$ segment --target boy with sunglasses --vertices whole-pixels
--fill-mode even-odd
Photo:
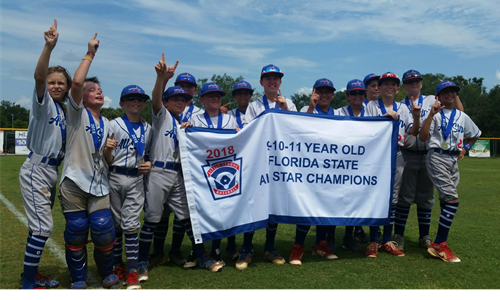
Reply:
[[[114,246],[114,271],[119,276],[122,283],[127,285],[127,289],[141,289],[138,279],[137,262],[139,248],[138,231],[140,227],[140,217],[144,204],[144,186],[143,175],[148,174],[151,168],[151,162],[143,160],[146,152],[147,154],[152,134],[151,126],[146,122],[141,121],[140,113],[144,109],[149,96],[144,93],[143,89],[136,85],[131,85],[123,88],[120,99],[120,105],[125,111],[124,115],[111,121],[110,126],[111,137],[107,141],[107,147],[114,150],[105,157],[109,167],[108,179],[110,186],[110,204],[116,232],[116,242]],[[123,243],[123,233],[125,237],[125,249],[127,261],[127,269],[122,259]]]

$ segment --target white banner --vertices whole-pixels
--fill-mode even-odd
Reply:
[[[27,147],[27,131],[15,131],[15,154],[24,154],[28,155],[30,152],[28,148]]]
[[[269,109],[240,131],[198,128],[194,127],[179,131],[180,152],[195,242],[198,243],[267,227],[268,221],[280,223],[318,225],[382,225],[388,223],[397,150],[398,122],[386,117],[368,117],[364,118],[318,115]]]

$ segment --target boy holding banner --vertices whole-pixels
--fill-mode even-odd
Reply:
[[[193,243],[194,250],[201,266],[215,272],[221,271],[223,266],[209,257],[205,252],[203,244],[194,244],[192,229],[180,161],[177,135],[178,125],[180,121],[179,116],[185,109],[185,103],[193,98],[181,88],[176,86],[168,88],[162,95],[162,88],[167,71],[164,54],[162,52],[162,58],[155,67],[157,77],[152,96],[153,136],[151,145],[150,156],[153,166],[146,182],[146,193],[144,223],[140,235],[139,255],[138,262],[139,282],[148,281],[148,264],[147,260],[153,234],[162,217],[166,203],[183,225],[189,238]],[[167,102],[168,111],[161,101]]]
[[[333,84],[329,79],[323,78],[316,81],[313,87],[313,92],[310,98],[310,102],[309,106],[304,106],[301,110],[301,112],[329,115],[338,115],[338,112],[330,107],[332,99],[333,101],[335,89]],[[305,252],[304,246],[306,237],[310,229],[311,225],[296,225],[296,232],[295,243],[291,250],[291,254],[289,260],[290,264],[298,266],[302,265],[302,259]],[[316,243],[313,247],[312,255],[316,255],[330,260],[334,260],[338,259],[335,253],[329,250],[326,241],[329,226],[316,225]]]
[[[461,260],[453,254],[447,243],[448,234],[459,205],[457,190],[459,180],[458,159],[462,160],[480,136],[481,132],[469,116],[454,107],[460,87],[450,81],[443,81],[436,86],[436,100],[429,113],[428,117],[420,130],[419,139],[423,142],[427,142],[427,167],[431,181],[438,188],[441,212],[438,230],[435,240],[427,250],[429,255],[447,262],[460,262]]]
[[[278,109],[292,111],[297,111],[295,105],[291,100],[284,97],[280,90],[283,74],[277,66],[270,64],[262,68],[260,78],[260,83],[264,90],[264,95],[249,105],[246,116],[247,121],[249,122],[253,121],[256,117],[264,111],[270,109]],[[275,264],[285,264],[285,260],[276,250],[274,246],[275,238],[278,225],[277,223],[269,222],[266,232],[265,253],[265,259]]]
[[[401,147],[404,146],[405,136],[409,132],[416,137],[420,124],[420,116],[421,108],[412,102],[411,107],[414,120],[412,120],[408,108],[394,100],[395,95],[399,92],[400,80],[395,73],[387,72],[381,76],[378,82],[381,94],[381,98],[376,101],[370,101],[366,107],[366,112],[367,116],[390,116],[395,120],[399,120],[398,129],[399,127],[398,145],[398,149],[396,161],[396,170],[394,180],[393,191],[390,215],[390,223],[384,226],[382,247],[378,245],[378,226],[370,226],[370,241],[365,254],[368,258],[376,258],[379,246],[381,251],[398,256],[404,256],[403,252],[397,249],[397,243],[391,240],[395,214],[395,209],[398,199],[399,190],[401,186],[402,175],[404,168],[404,162],[401,151]]]
[[[127,285],[127,289],[141,289],[138,279],[137,262],[139,245],[138,236],[138,231],[140,227],[140,217],[144,204],[144,186],[143,175],[148,174],[151,168],[151,162],[145,162],[144,158],[149,146],[152,133],[150,125],[146,121],[141,121],[140,112],[145,108],[146,102],[149,98],[139,86],[131,85],[123,88],[120,99],[120,105],[125,111],[124,115],[111,121],[110,128],[112,135],[107,142],[107,147],[114,150],[105,159],[110,166],[108,178],[110,186],[110,203],[115,226],[116,240],[114,247],[114,270],[122,282]],[[125,249],[127,260],[126,270],[122,259],[123,241],[123,233],[125,237]]]

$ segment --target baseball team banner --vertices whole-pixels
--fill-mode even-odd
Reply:
[[[206,129],[193,127],[179,131],[180,153],[194,237],[196,243],[225,237],[267,227],[268,222],[311,225],[338,225],[342,226],[359,225],[381,225],[388,224],[397,149],[397,122],[387,117],[373,117],[365,118],[319,115],[269,109],[238,132],[234,130]]]
[[[469,156],[472,157],[490,157],[490,140],[477,140],[474,144],[469,152]]]

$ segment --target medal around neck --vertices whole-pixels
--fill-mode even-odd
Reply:
[[[448,143],[444,142],[441,144],[441,149],[446,150],[448,150],[450,148]]]

